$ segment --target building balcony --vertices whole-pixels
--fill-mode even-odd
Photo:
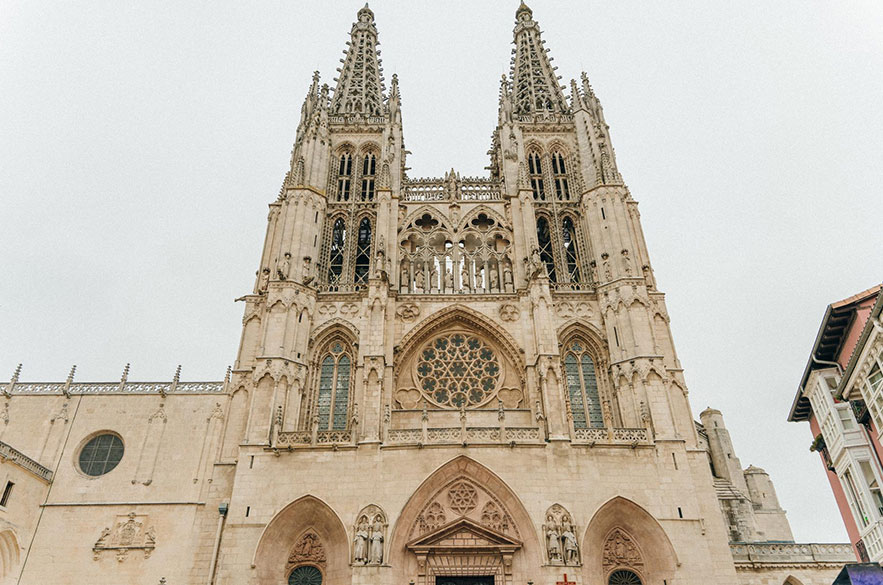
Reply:
[[[47,482],[51,482],[53,476],[53,472],[6,443],[0,441],[0,459],[11,462],[21,467]]]

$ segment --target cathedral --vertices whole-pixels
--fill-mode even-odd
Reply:
[[[270,208],[253,290],[242,297],[244,312],[238,355],[222,381],[133,381],[81,382],[72,371],[65,382],[27,382],[17,372],[0,389],[0,583],[186,585],[828,585],[854,554],[849,544],[796,544],[768,474],[756,467],[742,468],[719,411],[707,408],[696,422],[641,228],[638,205],[622,179],[601,104],[585,73],[562,88],[532,12],[523,2],[516,12],[510,74],[500,80],[498,120],[490,142],[488,176],[463,176],[452,169],[437,179],[408,177],[399,79],[383,82],[374,12],[359,9],[333,89],[315,74],[302,107],[288,171]]]

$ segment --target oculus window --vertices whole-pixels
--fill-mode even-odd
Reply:
[[[121,461],[124,451],[123,443],[117,435],[109,433],[102,433],[89,440],[81,450],[78,460],[80,470],[87,475],[94,477],[103,475],[113,470]]]

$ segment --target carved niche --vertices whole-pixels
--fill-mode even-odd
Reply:
[[[446,484],[431,497],[418,515],[409,533],[409,539],[414,539],[432,532],[456,520],[467,518],[477,524],[518,539],[520,535],[517,527],[512,520],[512,516],[500,500],[477,483],[466,477],[459,477]]]
[[[562,505],[555,504],[547,510],[545,517],[546,521],[543,527],[543,532],[549,564],[557,565],[578,566],[580,562],[579,544],[577,538],[577,529],[573,522],[572,517]]]
[[[291,549],[289,553],[288,562],[289,567],[305,563],[309,563],[324,567],[326,560],[326,555],[324,547],[320,537],[313,530],[308,530],[298,539],[296,543]]]
[[[388,522],[385,514],[379,506],[369,505],[360,512],[353,527],[353,565],[382,565],[384,558],[384,546]]]
[[[143,551],[144,559],[149,558],[155,548],[156,542],[156,535],[154,527],[147,525],[147,516],[132,512],[126,515],[118,516],[112,528],[105,527],[93,547],[93,559],[98,560],[105,551],[114,552],[118,561],[122,562],[127,559],[131,551]]]
[[[621,568],[637,569],[639,572],[643,567],[643,557],[641,552],[634,540],[623,530],[616,528],[608,535],[605,541],[603,549],[602,565],[606,572],[616,568]]]

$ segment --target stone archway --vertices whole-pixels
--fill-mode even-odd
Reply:
[[[540,545],[534,525],[520,500],[508,485],[490,470],[467,456],[460,456],[445,464],[430,475],[415,491],[405,505],[395,525],[390,546],[390,564],[401,569],[398,579],[406,583],[413,580],[416,585],[434,585],[436,576],[493,576],[494,584],[501,585],[525,582],[534,575],[528,574],[541,564]]]
[[[306,495],[286,506],[270,521],[259,540],[252,563],[257,583],[286,583],[289,573],[298,566],[309,565],[317,567],[323,575],[323,584],[350,583],[349,547],[346,529],[336,513],[326,504],[314,496]]]
[[[18,542],[14,534],[11,530],[2,530],[0,533],[0,583],[13,583],[15,580],[15,571],[18,567],[20,556],[20,551]]]
[[[662,526],[644,508],[625,498],[616,497],[601,506],[588,524],[582,544],[583,583],[607,583],[610,575],[617,571],[631,571],[640,577],[643,583],[657,583],[670,582],[674,576],[678,562],[674,549]]]

